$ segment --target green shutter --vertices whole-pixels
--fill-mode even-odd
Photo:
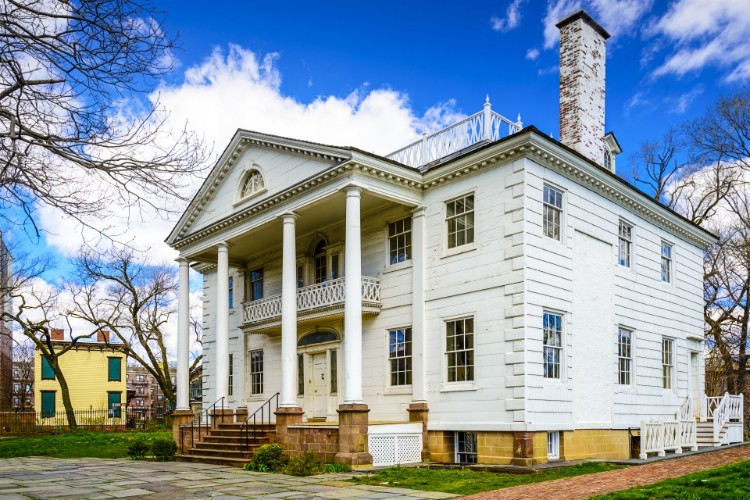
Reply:
[[[121,410],[120,406],[121,400],[121,393],[117,392],[108,392],[108,408],[110,411],[110,416],[114,418],[120,418],[121,414]]]
[[[122,381],[121,374],[121,358],[108,358],[108,381]]]
[[[53,369],[46,357],[42,356],[42,380],[55,380],[55,374]]]
[[[55,417],[55,391],[41,391],[41,404],[42,402],[41,415],[43,417]]]

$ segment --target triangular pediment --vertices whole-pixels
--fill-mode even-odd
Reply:
[[[232,214],[253,203],[260,201],[328,168],[351,158],[351,149],[337,147],[239,129],[226,148],[166,241],[170,245],[193,232]],[[242,185],[251,172],[257,172],[262,178],[262,188],[242,190]]]

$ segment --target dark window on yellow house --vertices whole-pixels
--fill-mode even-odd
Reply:
[[[42,374],[41,376],[42,380],[55,380],[55,374],[53,369],[46,357],[42,355],[41,359],[42,365]]]
[[[108,404],[109,416],[112,418],[121,418],[121,406],[120,408],[121,400],[121,392],[108,392]]]
[[[117,357],[109,357],[108,360],[108,381],[118,381],[118,382],[122,380],[121,367],[121,358]]]
[[[51,417],[55,417],[55,391],[41,391],[41,418]]]

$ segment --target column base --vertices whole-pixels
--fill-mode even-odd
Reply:
[[[422,448],[421,455],[422,461],[429,461],[430,459],[429,439],[427,427],[428,427],[428,419],[429,407],[427,403],[411,403],[407,409],[409,416],[409,422],[422,422]]]
[[[177,444],[179,448],[184,448],[186,450],[192,447],[192,434],[186,430],[184,438],[180,427],[189,424],[194,420],[194,413],[188,409],[184,409],[182,410],[175,410],[172,415],[172,437]]]
[[[513,457],[511,461],[511,465],[518,466],[526,466],[526,467],[534,465],[533,448],[533,442],[534,432],[513,432]]]
[[[368,414],[370,410],[366,404],[341,404],[337,410],[339,417],[339,451],[334,458],[334,463],[348,464],[353,468],[372,465],[372,457],[368,450],[368,439],[369,425]]]
[[[281,445],[286,448],[288,454],[289,444],[290,446],[288,435],[288,426],[293,425],[299,425],[302,421],[302,416],[305,412],[299,407],[278,407],[275,412],[276,418],[276,430],[275,437],[276,443]]]

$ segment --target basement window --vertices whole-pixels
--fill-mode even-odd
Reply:
[[[473,464],[477,463],[477,432],[466,432],[460,431],[455,433],[455,460],[457,463],[468,464]]]
[[[547,456],[548,460],[558,460],[560,457],[560,431],[555,431],[553,432],[547,432]]]

